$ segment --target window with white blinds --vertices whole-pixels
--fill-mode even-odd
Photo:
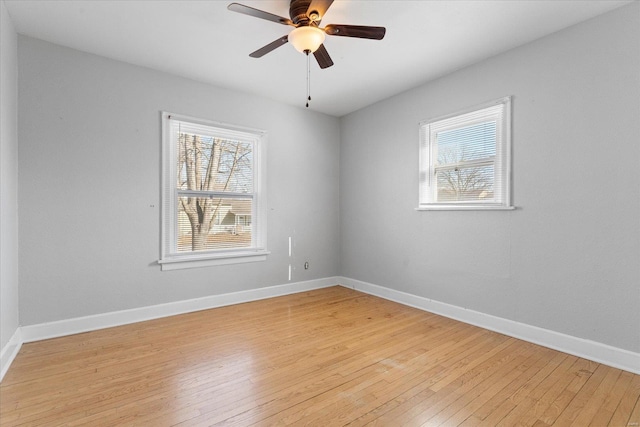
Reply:
[[[510,184],[511,167],[510,162],[510,97],[506,97],[468,111],[420,123],[420,152],[419,209],[511,209]]]
[[[210,122],[163,112],[163,157],[162,248],[159,262],[163,270],[252,261],[266,259],[266,221],[264,193],[264,159],[260,154],[265,150],[266,136],[265,132]]]

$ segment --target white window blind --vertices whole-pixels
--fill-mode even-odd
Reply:
[[[510,208],[510,98],[507,97],[470,111],[452,115],[425,122],[420,125],[420,208],[451,209],[468,208]]]

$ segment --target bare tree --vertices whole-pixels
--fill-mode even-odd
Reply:
[[[464,146],[460,147],[449,147],[438,151],[438,164],[441,165],[436,168],[438,187],[438,200],[465,200],[483,198],[491,196],[493,191],[491,178],[488,174],[488,167],[493,163],[476,164],[470,159],[473,158]]]
[[[245,143],[201,136],[196,134],[180,133],[178,141],[179,146],[178,165],[178,189],[185,190],[215,192],[224,192],[228,191],[241,192],[240,186],[251,179],[246,176],[251,174],[251,162],[249,158],[251,151],[251,147]],[[180,197],[180,204],[191,224],[191,251],[207,249],[207,239],[221,208],[224,200],[220,197],[212,197],[211,195],[195,196]]]

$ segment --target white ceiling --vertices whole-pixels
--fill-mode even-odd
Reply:
[[[637,0],[443,0],[431,1],[335,0],[321,23],[385,26],[388,32],[382,41],[326,36],[325,45],[336,65],[322,71],[313,60],[311,74],[311,109],[335,116],[341,116],[471,64]],[[232,1],[146,0],[113,1],[97,0],[51,1],[5,0],[10,15],[19,33],[84,51],[212,84],[263,96],[303,108],[306,95],[306,57],[287,44],[259,59],[249,58],[249,53],[288,33],[291,27],[228,11],[226,6]],[[242,4],[287,17],[289,2],[285,0],[236,0]]]

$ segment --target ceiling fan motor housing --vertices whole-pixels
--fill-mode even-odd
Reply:
[[[318,15],[317,11],[309,11],[309,15],[307,15],[308,10],[312,0],[292,0],[290,4],[289,14],[292,21],[298,26],[309,26],[313,21],[310,20],[309,16],[314,12]]]

